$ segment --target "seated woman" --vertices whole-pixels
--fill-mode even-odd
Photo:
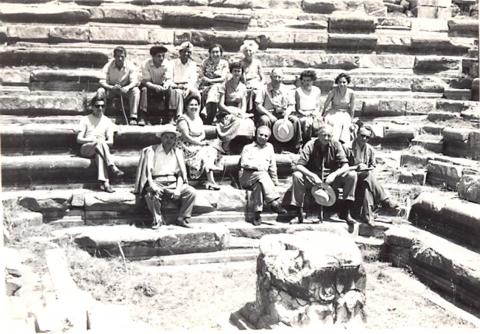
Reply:
[[[245,40],[241,47],[240,46],[240,51],[243,55],[242,64],[244,81],[246,85],[248,94],[247,95],[247,111],[250,111],[254,108],[253,101],[255,101],[255,97],[263,87],[263,83],[264,81],[262,65],[260,61],[255,56],[256,51],[257,53],[259,47],[257,43],[253,40]]]
[[[110,184],[109,177],[109,172],[115,176],[122,176],[124,173],[114,165],[113,157],[110,152],[109,146],[113,145],[113,122],[103,114],[105,103],[103,98],[95,96],[90,103],[93,108],[92,113],[82,118],[80,122],[80,129],[77,135],[77,143],[81,144],[80,153],[81,157],[94,158],[97,166],[99,185],[100,190],[112,193],[114,191]]]
[[[325,119],[325,122],[330,123],[333,127],[333,139],[342,142],[346,147],[350,147],[352,142],[351,131],[352,120],[354,113],[355,95],[353,90],[346,87],[351,81],[350,75],[342,73],[336,77],[335,82],[336,86],[329,92],[322,111],[322,115]],[[331,105],[330,109],[327,108]]]
[[[321,92],[319,88],[313,85],[314,81],[317,79],[316,74],[313,70],[305,70],[300,75],[301,86],[295,90],[295,106],[296,112],[292,115],[297,117],[300,121],[302,130],[302,139],[304,144],[310,140],[313,134],[314,119],[319,118],[320,116],[320,98]]]
[[[208,180],[206,184],[206,189],[213,190],[220,190],[219,186],[215,181],[213,172],[217,170],[224,170],[216,165],[221,158],[217,149],[211,146],[209,142],[205,140],[205,132],[203,127],[203,123],[199,115],[200,105],[200,100],[195,95],[186,100],[186,108],[185,113],[178,118],[177,123],[177,127],[181,135],[178,144],[184,153],[185,161],[191,179],[199,179],[205,170]]]
[[[209,57],[202,63],[202,74],[200,84],[200,89],[202,89],[202,100],[206,110],[206,114],[201,114],[205,124],[212,124],[217,113],[219,97],[218,89],[225,80],[228,74],[229,70],[228,62],[224,59],[221,58],[223,54],[223,47],[219,44],[214,44],[209,47]]]
[[[228,65],[231,73],[231,78],[222,85],[219,90],[219,108],[217,128],[217,133],[222,142],[222,148],[227,152],[231,150],[230,143],[235,137],[240,136],[253,137],[255,130],[253,119],[252,121],[253,114],[247,113],[247,87],[241,82],[243,70],[241,62],[233,62]]]

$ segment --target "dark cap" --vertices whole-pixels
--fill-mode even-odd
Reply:
[[[150,48],[150,55],[154,56],[155,55],[159,53],[165,53],[169,50],[167,48],[161,45],[155,45]]]

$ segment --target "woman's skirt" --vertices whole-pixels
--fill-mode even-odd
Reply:
[[[194,180],[199,179],[205,170],[218,169],[218,164],[220,163],[221,157],[218,150],[211,145],[202,146],[189,144],[182,142],[181,141],[180,146],[184,153],[185,162],[187,166],[189,177]]]
[[[330,109],[325,116],[325,122],[329,124],[333,127],[333,139],[341,142],[350,147],[351,141],[350,128],[352,121],[350,114],[347,110],[340,110]]]

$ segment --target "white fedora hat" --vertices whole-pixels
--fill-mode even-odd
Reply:
[[[167,125],[162,125],[162,126],[158,132],[156,134],[157,137],[161,137],[163,134],[168,133],[172,133],[176,135],[177,137],[181,135],[180,134],[177,130],[176,126],[172,124],[165,124]]]
[[[279,119],[281,120],[277,120],[273,126],[272,131],[274,137],[277,141],[282,142],[287,142],[291,140],[293,138],[294,134],[294,128],[292,122],[287,119]]]
[[[328,207],[333,205],[336,201],[336,197],[335,192],[331,186],[325,183],[320,184],[322,185],[315,185],[311,190],[312,195],[316,203],[322,206]]]

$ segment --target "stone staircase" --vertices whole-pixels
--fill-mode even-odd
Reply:
[[[91,160],[76,156],[75,132],[79,119],[86,113],[85,102],[97,88],[101,69],[111,55],[113,47],[119,44],[126,46],[129,60],[139,66],[147,57],[151,44],[163,43],[170,49],[169,58],[176,58],[175,46],[188,39],[194,44],[193,58],[199,63],[206,58],[208,45],[216,41],[224,45],[226,58],[238,57],[238,50],[244,39],[253,38],[261,45],[258,54],[267,75],[272,68],[283,68],[286,82],[293,90],[299,72],[308,67],[316,71],[323,100],[332,87],[334,77],[341,72],[350,73],[356,94],[355,116],[374,127],[376,137],[371,140],[379,152],[377,174],[392,195],[404,205],[409,221],[396,217],[399,213],[381,212],[374,226],[359,225],[353,235],[366,260],[387,260],[395,265],[408,267],[425,282],[478,313],[479,276],[475,265],[480,261],[477,244],[480,220],[478,198],[465,191],[465,178],[473,177],[480,172],[480,104],[478,100],[478,17],[469,17],[476,3],[471,1],[363,1],[285,0],[268,2],[257,0],[4,0],[0,9],[0,111],[2,203],[15,209],[9,219],[38,221],[40,213],[44,223],[56,226],[53,239],[70,238],[89,253],[100,256],[122,256],[151,265],[170,265],[252,260],[257,256],[258,240],[265,234],[312,230],[345,233],[346,225],[333,217],[320,224],[288,225],[285,218],[267,211],[262,216],[266,223],[256,228],[248,223],[249,192],[231,186],[239,155],[225,156],[226,172],[215,175],[222,185],[220,192],[203,190],[200,183],[193,219],[194,229],[187,231],[171,226],[154,231],[137,227],[149,219],[144,209],[138,206],[131,191],[139,150],[154,143],[158,126],[134,127],[122,125],[119,117],[113,150],[120,168],[126,172],[126,176],[116,182],[114,195],[91,190],[95,172]],[[277,159],[283,192],[287,191],[294,154],[278,152]],[[448,10],[453,3],[460,13],[455,17]],[[215,137],[214,127],[206,127],[207,137]]]

